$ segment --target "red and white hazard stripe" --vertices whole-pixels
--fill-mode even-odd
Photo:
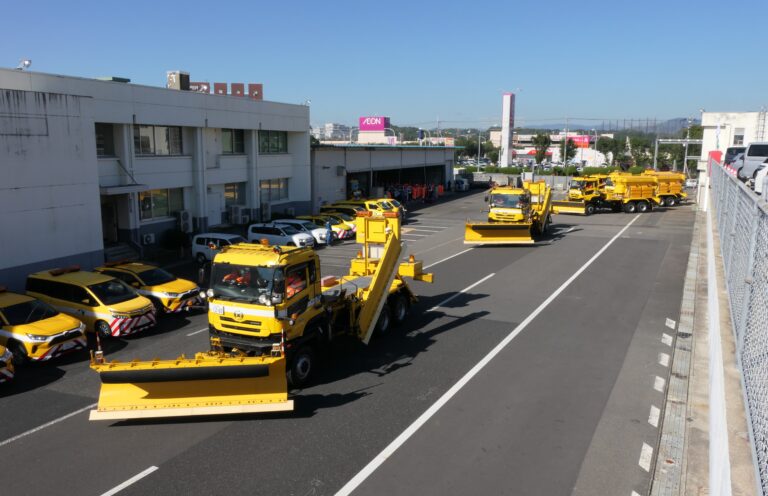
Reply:
[[[72,340],[58,344],[48,349],[46,352],[39,356],[35,357],[30,357],[30,360],[37,361],[46,361],[70,352],[86,348],[86,340],[83,336],[82,338],[76,338]]]
[[[142,315],[135,317],[120,319],[113,319],[110,323],[111,335],[114,337],[129,335],[147,328],[152,327],[156,324],[156,316],[154,310]]]

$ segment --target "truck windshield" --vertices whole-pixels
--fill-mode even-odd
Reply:
[[[115,279],[88,286],[88,289],[105,305],[116,304],[136,298],[138,295],[131,287],[119,280]]]
[[[570,183],[570,189],[577,189],[579,190],[584,189],[585,185],[584,182],[580,181],[574,181]]]
[[[613,182],[610,178],[606,178],[605,182],[605,186],[612,187],[614,186]]]
[[[529,201],[528,197],[523,194],[493,194],[490,198],[490,203],[491,207],[512,208],[521,208],[526,205]]]
[[[31,300],[0,309],[0,313],[2,313],[10,326],[22,325],[31,323],[57,316],[58,312],[53,307],[39,300]]]
[[[144,271],[138,274],[144,283],[148,286],[152,286],[164,284],[174,281],[176,277],[164,270],[159,268],[155,268]]]
[[[226,299],[244,300],[254,303],[266,304],[273,296],[282,295],[284,288],[284,276],[281,268],[270,267],[250,266],[222,263],[213,263],[211,278],[212,288],[217,296]]]

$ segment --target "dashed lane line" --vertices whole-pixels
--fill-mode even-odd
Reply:
[[[448,303],[454,299],[489,279],[495,275],[495,273],[491,273],[478,281],[449,297],[428,310],[428,312],[434,311]]]
[[[654,405],[651,405],[648,421],[649,424],[656,428],[658,427],[659,420],[660,416],[660,409]]]
[[[56,424],[76,415],[89,410],[97,406],[97,402],[89,405],[60,417],[17,435],[0,442],[0,447],[8,444],[39,431]]]
[[[641,454],[638,462],[641,468],[647,472],[649,472],[653,454],[653,449],[651,446],[644,442],[641,450]]]
[[[138,474],[134,476],[117,486],[102,494],[101,496],[111,496],[117,493],[157,470],[158,470],[158,466],[151,466]]]

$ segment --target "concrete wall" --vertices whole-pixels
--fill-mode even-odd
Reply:
[[[53,252],[58,257],[101,253],[102,239],[95,139],[89,99],[70,95],[1,89],[0,94],[0,209],[0,281],[6,280],[12,287],[18,284],[17,274],[9,269],[51,259]]]

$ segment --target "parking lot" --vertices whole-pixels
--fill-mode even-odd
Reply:
[[[20,368],[17,380],[1,392],[0,453],[5,461],[3,491],[9,494],[101,494],[120,488],[120,494],[367,494],[641,494],[648,489],[654,447],[658,439],[658,418],[652,422],[654,408],[661,405],[669,369],[658,357],[671,352],[665,336],[674,336],[694,218],[691,207],[663,208],[644,214],[602,214],[586,217],[555,215],[551,237],[533,247],[469,247],[462,244],[465,219],[480,219],[483,193],[475,193],[416,210],[402,230],[407,254],[415,254],[435,276],[435,284],[413,283],[420,300],[403,326],[395,332],[373,339],[369,346],[343,341],[332,350],[315,384],[292,392],[296,410],[292,413],[159,421],[89,422],[86,416],[98,397],[99,380],[82,355]],[[192,314],[162,319],[157,328],[137,336],[105,343],[109,359],[189,356],[208,347],[206,314]],[[346,241],[319,251],[323,275],[342,275],[359,248]],[[188,277],[196,272],[193,264],[176,268]]]

